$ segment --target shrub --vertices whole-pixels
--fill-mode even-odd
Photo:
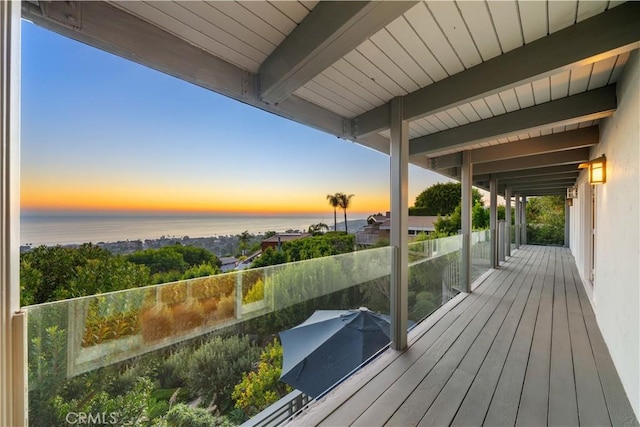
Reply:
[[[105,391],[100,391],[89,395],[83,399],[66,401],[60,396],[56,396],[52,402],[55,413],[58,419],[57,425],[68,425],[66,418],[67,414],[81,412],[95,414],[104,414],[106,421],[111,421],[111,416],[122,425],[140,425],[146,416],[147,404],[150,397],[153,385],[150,379],[145,377],[137,378],[133,389],[122,395],[111,395]]]
[[[233,425],[223,417],[215,416],[211,414],[204,409],[191,407],[185,404],[178,404],[173,406],[162,420],[154,424],[155,427],[209,427],[213,426],[220,427],[229,427]]]
[[[202,345],[194,351],[186,347],[169,358],[177,358],[178,374],[184,383],[191,396],[200,396],[208,400],[212,400],[223,410],[228,408],[231,403],[231,393],[235,384],[241,381],[243,373],[251,370],[254,363],[258,361],[261,349],[251,344],[248,336],[241,337],[233,336],[226,338],[217,336]]]
[[[278,400],[287,393],[291,391],[291,387],[279,381],[282,369],[283,353],[282,347],[278,341],[275,340],[267,346],[261,354],[258,369],[242,375],[242,381],[235,386],[232,396],[235,401],[235,407],[241,409],[249,416],[253,416]]]

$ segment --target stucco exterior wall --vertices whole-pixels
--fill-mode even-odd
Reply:
[[[640,418],[640,159],[640,56],[636,50],[630,57],[617,87],[618,109],[613,116],[600,123],[600,143],[590,151],[592,160],[604,154],[607,160],[607,184],[592,187],[588,184],[586,171],[581,175],[578,186],[579,196],[571,209],[571,249],[576,259],[577,265],[593,304],[598,323],[636,416]],[[593,282],[590,276],[591,189],[596,192],[594,269]]]

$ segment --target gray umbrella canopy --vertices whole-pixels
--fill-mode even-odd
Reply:
[[[281,380],[313,397],[317,397],[340,380],[390,342],[390,320],[388,316],[376,313],[363,308],[356,310],[318,310],[302,324],[279,334],[283,348],[283,366]]]

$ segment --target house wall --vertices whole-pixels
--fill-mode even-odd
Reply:
[[[579,180],[579,199],[571,209],[571,249],[575,257],[578,269],[591,299],[599,326],[636,416],[640,417],[640,181],[640,56],[637,50],[630,56],[623,75],[617,86],[618,108],[613,116],[600,123],[600,143],[591,150],[591,158],[607,155],[607,180],[605,184],[591,187],[587,181],[587,173],[583,172]],[[595,191],[596,208],[595,213],[595,253],[593,282],[590,277],[591,270],[590,259],[591,255],[590,240],[591,190]]]

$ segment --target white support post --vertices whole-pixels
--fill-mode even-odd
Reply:
[[[461,218],[462,240],[461,279],[461,285],[467,293],[471,292],[471,241],[472,219],[472,188],[473,166],[470,161],[470,155],[469,151],[463,151],[462,156],[461,185],[462,189]]]
[[[490,244],[491,249],[490,260],[492,268],[498,268],[499,263],[498,258],[498,244],[497,221],[497,179],[492,175],[490,178],[490,219],[489,223],[490,229]]]
[[[505,239],[505,255],[509,257],[511,256],[511,225],[512,227],[511,218],[511,189],[507,186],[505,190],[505,218],[506,222]]]
[[[521,211],[522,218],[521,219],[521,234],[522,232],[521,239],[521,244],[526,245],[527,243],[527,234],[526,223],[527,225],[526,216],[526,196],[522,196]]]
[[[390,101],[391,145],[390,149],[391,195],[391,223],[390,238],[395,254],[392,265],[391,282],[391,347],[397,350],[401,350],[407,347],[408,304],[408,180],[409,144],[408,123],[403,118],[403,97],[396,97]]]
[[[568,203],[569,203],[567,198],[565,196],[565,200],[564,207],[565,212],[564,220],[565,218],[564,237],[564,247],[569,248],[570,246],[570,207]]]
[[[517,193],[515,193],[515,232],[515,248],[518,249],[520,248],[521,236],[521,208],[520,195]]]
[[[505,237],[506,229],[506,220],[498,220],[498,239],[497,237],[498,244],[498,261],[503,263],[506,259],[505,250],[506,241]]]
[[[23,315],[19,314],[20,304],[19,271],[20,189],[19,185],[20,171],[19,143],[20,131],[20,101],[21,1],[1,1],[0,6],[0,203],[0,406],[0,425],[27,425],[26,396],[26,377],[27,367],[25,361],[25,324]]]

